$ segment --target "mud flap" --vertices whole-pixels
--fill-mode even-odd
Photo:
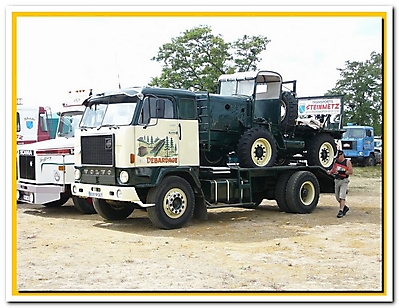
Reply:
[[[208,218],[207,212],[207,208],[205,203],[205,199],[201,196],[197,196],[196,194],[195,199],[195,206],[193,216],[193,218],[200,220],[207,220]]]

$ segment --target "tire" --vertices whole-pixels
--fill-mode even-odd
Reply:
[[[43,206],[51,208],[54,207],[60,207],[66,203],[69,199],[71,196],[71,192],[68,190],[60,194],[60,199],[50,202],[42,204]]]
[[[275,197],[277,204],[281,211],[288,213],[292,212],[287,203],[287,197],[286,199],[287,190],[287,186],[289,178],[291,177],[294,172],[286,172],[279,176],[275,189]]]
[[[376,164],[375,158],[372,154],[368,157],[364,158],[364,166],[375,166]]]
[[[320,134],[313,137],[307,144],[307,157],[308,165],[313,166],[313,165],[322,167],[325,169],[331,169],[333,165],[337,149],[334,138],[331,135],[323,133],[325,134]]]
[[[130,203],[114,202],[114,201],[95,198],[92,198],[94,210],[102,217],[107,220],[114,221],[118,220],[122,220],[126,218],[134,211],[134,206]]]
[[[248,130],[243,134],[239,140],[237,148],[237,154],[239,161],[240,167],[246,167],[250,168],[259,167],[270,167],[274,165],[276,160],[277,153],[277,149],[275,139],[271,132],[267,130],[259,128],[253,128]]]
[[[282,93],[281,108],[281,117],[280,128],[283,130],[290,126],[295,126],[297,117],[298,117],[298,102],[297,100],[292,93],[286,91]]]
[[[286,192],[287,204],[289,208],[293,213],[297,213],[304,214],[313,212],[318,203],[320,195],[320,190],[319,183],[315,175],[308,171],[298,171],[293,174],[288,180]]]
[[[147,196],[147,203],[153,203],[156,205],[147,208],[147,212],[150,219],[154,226],[163,229],[174,229],[183,227],[192,218],[195,205],[195,200],[193,191],[189,183],[183,178],[176,176],[166,176],[158,186],[151,188]]]
[[[93,206],[93,202],[91,198],[80,198],[76,196],[72,196],[72,200],[74,205],[77,210],[83,214],[95,214],[96,212],[96,211]]]

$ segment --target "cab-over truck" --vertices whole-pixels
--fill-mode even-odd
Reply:
[[[294,122],[290,112],[297,114],[297,100],[282,92],[282,77],[274,72],[263,71],[244,82],[252,81],[252,91],[264,99],[258,99],[253,95],[232,93],[228,94],[197,93],[186,90],[143,87],[123,89],[94,95],[84,102],[86,108],[75,139],[75,182],[72,186],[72,194],[81,198],[92,198],[95,211],[107,220],[119,220],[127,218],[135,209],[145,209],[151,221],[156,227],[166,229],[181,228],[193,217],[206,219],[208,209],[227,206],[256,207],[265,199],[275,200],[282,211],[290,213],[311,213],[317,205],[320,192],[333,192],[333,178],[327,175],[322,165],[276,166],[277,154],[288,158],[290,154],[306,150],[306,143],[313,141],[313,158],[320,158],[319,162],[330,161],[335,149],[334,137],[341,137],[342,131],[338,128],[330,132],[320,127],[303,127],[303,122]],[[281,113],[282,107],[290,121],[284,125]],[[221,80],[220,85],[222,89],[225,81]]]
[[[94,214],[95,212],[90,198],[78,198],[71,195],[71,184],[74,180],[74,135],[83,113],[85,106],[81,104],[63,104],[62,111],[59,112],[59,119],[55,138],[30,144],[19,145],[17,153],[17,168],[18,172],[17,187],[17,201],[27,203],[36,204],[40,204],[46,207],[59,207],[65,204],[72,197],[75,208],[85,214]]]

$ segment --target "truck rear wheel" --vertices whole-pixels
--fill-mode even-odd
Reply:
[[[258,128],[253,128],[246,131],[241,137],[238,143],[237,150],[237,154],[239,161],[240,166],[243,167],[253,168],[256,167],[269,167],[274,165],[276,160],[277,153],[277,149],[274,137],[270,131],[264,129]]]
[[[307,144],[307,157],[308,165],[314,166],[312,165],[320,166],[326,169],[331,169],[334,162],[335,156],[337,149],[334,138],[328,134],[320,134],[313,137]]]
[[[92,198],[94,208],[97,213],[102,217],[107,220],[121,220],[127,218],[134,210],[133,204],[121,202],[116,202],[109,200],[100,199],[96,198]]]
[[[96,212],[93,206],[93,202],[91,198],[80,198],[76,196],[72,196],[72,200],[75,207],[78,211],[84,214],[95,214]]]
[[[317,179],[315,175],[308,171],[298,171],[293,174],[288,180],[286,192],[287,204],[290,210],[294,213],[299,213],[301,214],[310,213],[314,210],[318,203],[320,192],[319,184]]]
[[[288,213],[292,212],[288,205],[286,196],[287,192],[287,186],[289,178],[292,176],[293,172],[286,172],[279,176],[275,189],[275,198],[279,208],[284,212]]]
[[[43,204],[43,206],[50,207],[60,207],[66,203],[69,199],[71,197],[71,193],[70,190],[68,190],[60,194],[60,199],[46,203]]]
[[[163,179],[159,185],[150,189],[147,198],[147,203],[153,203],[156,205],[147,208],[147,212],[152,223],[157,227],[163,229],[172,229],[179,228],[185,225],[193,216],[195,200],[193,191],[189,183],[184,179],[177,176],[168,176]]]

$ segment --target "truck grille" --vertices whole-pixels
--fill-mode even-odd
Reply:
[[[342,149],[345,150],[356,150],[357,144],[357,142],[355,141],[345,141],[341,140],[342,145]]]
[[[113,166],[114,160],[114,135],[102,135],[98,136],[81,136],[81,157],[83,165],[104,165]]]
[[[19,178],[24,179],[34,180],[36,179],[35,174],[35,156],[30,156],[20,155],[19,158]]]

